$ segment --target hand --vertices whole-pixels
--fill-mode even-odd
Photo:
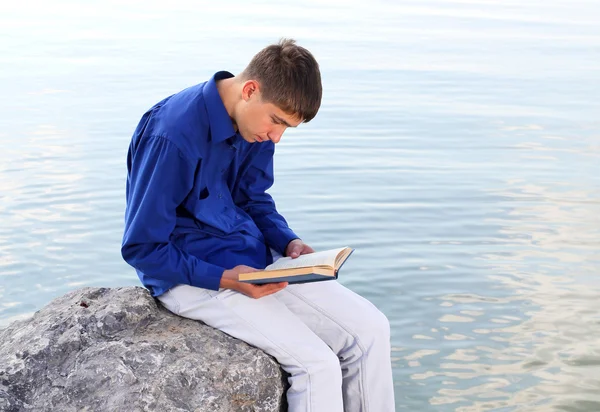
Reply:
[[[220,284],[220,288],[227,288],[235,290],[247,296],[257,299],[277,292],[285,288],[289,284],[286,282],[272,283],[261,285],[257,285],[239,282],[239,273],[249,273],[259,271],[258,269],[243,265],[239,265],[231,269],[224,271]]]
[[[304,254],[314,253],[315,252],[311,247],[306,244],[300,239],[295,239],[288,243],[285,252],[285,256],[288,256],[294,259]]]

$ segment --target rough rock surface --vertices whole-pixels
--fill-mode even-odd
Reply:
[[[174,411],[219,412],[244,411],[284,411],[285,407],[286,376],[276,361],[260,350],[201,323],[175,316],[163,308],[141,287],[119,288],[86,288],[71,292],[55,300],[39,311],[30,319],[16,322],[0,331],[0,411]]]

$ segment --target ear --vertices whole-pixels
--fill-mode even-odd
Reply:
[[[248,80],[243,84],[242,89],[242,100],[247,101],[254,96],[260,96],[260,87],[259,83],[255,80]]]

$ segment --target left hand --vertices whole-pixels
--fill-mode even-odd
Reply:
[[[294,259],[301,255],[307,254],[315,252],[310,246],[306,244],[300,239],[293,239],[287,246],[285,252],[285,256],[288,256]]]

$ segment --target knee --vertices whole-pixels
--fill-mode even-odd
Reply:
[[[336,393],[342,386],[342,372],[339,360],[335,354],[331,351],[324,353],[320,351],[316,351],[309,359],[305,359],[301,362],[288,368],[283,368],[290,374],[289,381],[291,386],[287,394],[289,400],[291,396],[315,389],[327,393]]]
[[[334,351],[328,351],[323,353],[311,362],[306,368],[307,372],[311,379],[318,378],[319,382],[323,378],[332,385],[341,384],[342,380],[342,375],[340,362]]]
[[[389,320],[386,315],[382,312],[377,310],[378,314],[378,330],[382,337],[388,341],[390,340],[391,333],[391,329]]]
[[[381,342],[389,345],[391,332],[390,327],[390,322],[384,313],[375,308],[369,314],[364,324],[360,329],[358,333],[358,338],[366,347]]]

